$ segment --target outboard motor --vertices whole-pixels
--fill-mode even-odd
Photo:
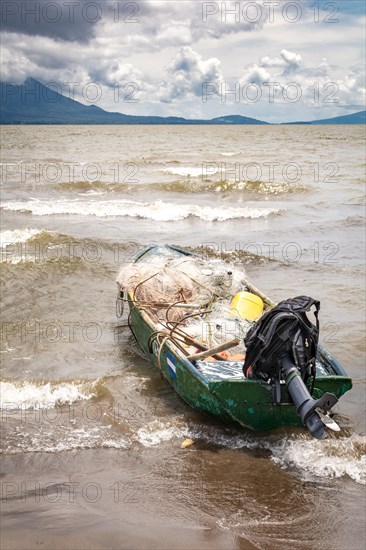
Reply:
[[[275,393],[274,403],[281,404],[280,380],[284,378],[288,390],[292,398],[303,423],[314,437],[323,440],[326,436],[324,429],[325,425],[317,409],[327,412],[338,402],[337,396],[327,392],[318,400],[313,399],[306,385],[311,378],[311,393],[314,387],[316,371],[315,366],[319,333],[319,325],[318,314],[320,307],[320,302],[306,296],[300,296],[281,302],[262,316],[260,320],[251,327],[244,340],[246,347],[246,355],[243,369],[244,375],[248,378],[257,378],[267,382],[271,381],[274,385]],[[316,324],[312,323],[307,314],[313,306]]]

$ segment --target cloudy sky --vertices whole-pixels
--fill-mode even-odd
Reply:
[[[233,114],[239,114],[274,122],[320,119],[359,111],[365,109],[365,6],[364,0],[296,0],[215,1],[187,0],[97,0],[2,0],[1,65],[3,81],[21,83],[28,77],[32,77],[86,104],[95,104],[107,110],[139,115],[184,116],[190,118],[205,118]]]

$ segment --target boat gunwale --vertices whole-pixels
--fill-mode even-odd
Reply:
[[[327,379],[333,376],[346,378],[351,380],[339,361],[335,358],[323,344],[318,342],[318,355],[317,359],[323,364],[328,373],[327,375],[319,375],[315,378],[318,380]],[[185,364],[193,376],[203,381],[206,385],[210,383],[196,367],[186,358],[175,344],[170,339],[165,344],[170,344],[174,349],[170,350],[178,356],[179,360]],[[170,245],[164,245],[154,244],[138,253],[132,263],[137,263],[142,259],[144,255],[156,248],[167,248],[184,256],[194,256],[202,259],[202,256],[186,250]],[[265,303],[273,308],[276,304],[249,281],[244,282],[250,290],[260,296]],[[155,331],[156,327],[155,323],[147,314],[147,313],[136,306],[133,295],[133,291],[127,291],[131,298],[131,302],[135,304],[134,307],[138,309],[141,315],[151,328]],[[233,379],[232,381],[237,381],[242,383],[243,380]],[[244,377],[244,381],[249,380]]]
[[[264,382],[259,379],[246,379],[243,374],[243,379],[232,378],[228,378],[221,380],[210,380],[190,361],[183,354],[179,348],[175,345],[173,341],[169,339],[164,344],[172,354],[173,353],[195,378],[204,383],[208,389],[212,384],[219,384],[223,382],[246,384],[250,385],[254,384],[264,386],[269,386],[269,384]],[[133,291],[128,291],[129,301],[129,306],[131,303],[133,308],[137,311],[142,320],[148,325],[152,332],[156,332],[158,327],[145,311],[136,305],[133,295]],[[331,374],[330,372],[326,375],[318,375],[315,379],[320,381],[324,380],[335,379],[351,380],[342,368],[341,368],[344,373]],[[325,350],[329,355],[330,360],[334,359],[332,355],[326,350]],[[329,369],[327,361],[326,366]],[[336,364],[339,365],[339,364],[336,360]]]

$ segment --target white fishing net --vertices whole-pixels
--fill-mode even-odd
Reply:
[[[171,256],[164,251],[160,254],[147,255],[135,263],[127,264],[121,268],[116,281],[122,290],[133,292],[135,304],[144,309],[155,322],[162,326],[177,327],[209,348],[235,338],[239,338],[241,342],[252,323],[235,316],[229,306],[234,295],[246,286],[246,274],[243,267],[230,265],[219,259],[207,260],[199,257],[171,253]]]

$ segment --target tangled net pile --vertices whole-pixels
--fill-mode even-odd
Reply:
[[[221,343],[229,338],[239,337],[242,339],[251,324],[234,318],[230,311],[230,303],[233,296],[246,285],[246,275],[243,268],[227,264],[220,260],[207,261],[195,256],[177,257],[162,254],[136,263],[128,264],[121,269],[116,280],[121,290],[132,291],[135,306],[144,310],[160,329],[174,330],[176,335],[184,333],[210,346]]]

